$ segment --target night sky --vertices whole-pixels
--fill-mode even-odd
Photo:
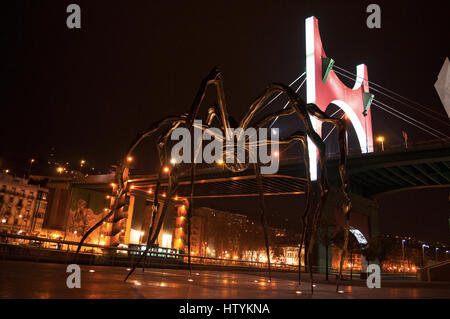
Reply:
[[[312,15],[317,17],[326,54],[335,60],[337,65],[355,73],[356,64],[365,63],[368,67],[369,79],[439,113],[443,123],[376,95],[382,101],[450,136],[449,121],[433,85],[449,51],[448,32],[448,12],[444,1],[428,1],[418,6],[411,1],[376,1],[381,7],[381,29],[368,29],[366,25],[366,7],[371,1],[81,1],[35,1],[10,1],[2,6],[1,33],[1,62],[2,92],[0,136],[0,168],[24,168],[31,157],[36,158],[35,173],[48,173],[47,161],[51,152],[58,161],[76,164],[82,159],[86,159],[89,167],[104,172],[122,157],[134,136],[153,122],[169,115],[177,115],[188,111],[202,78],[216,65],[223,71],[229,111],[237,120],[241,118],[254,98],[271,82],[291,83],[305,69],[304,19]],[[383,229],[387,232],[412,235],[425,239],[448,241],[449,188],[423,191],[406,192],[379,198]],[[384,135],[386,148],[402,143],[402,129],[408,133],[408,142],[412,144],[431,140],[436,138],[373,107],[374,136]],[[155,172],[156,152],[150,140],[136,154],[136,172]],[[66,6],[75,2],[81,6],[81,29],[67,29],[66,24]],[[201,203],[252,215],[254,209],[248,201]],[[295,120],[278,121],[283,136],[299,128]],[[279,208],[281,219],[294,217],[282,209],[289,201],[281,198],[282,203],[268,205]],[[209,94],[206,103],[215,104],[215,94]],[[332,151],[336,146],[332,135],[327,145]],[[271,106],[272,111],[283,106],[283,100]],[[343,80],[349,87],[352,81]]]

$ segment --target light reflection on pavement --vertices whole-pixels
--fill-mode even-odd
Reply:
[[[325,282],[322,275],[315,275],[318,281],[312,297],[310,290],[308,275],[304,275],[305,279],[299,288],[297,281],[297,273],[274,273],[270,283],[267,274],[263,272],[242,272],[193,270],[191,277],[188,270],[164,269],[137,269],[127,282],[123,281],[127,273],[127,267],[91,266],[81,265],[81,288],[67,289],[66,280],[68,275],[65,264],[40,263],[16,261],[0,261],[0,298],[150,298],[184,299],[188,298],[203,299],[238,299],[269,298],[294,299],[323,298],[450,298],[450,283],[427,283],[415,281],[405,281],[383,280],[381,289],[370,289],[365,286],[365,281],[357,279],[350,281],[346,280],[341,287],[342,293],[336,293],[334,281]]]

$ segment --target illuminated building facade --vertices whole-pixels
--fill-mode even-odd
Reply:
[[[47,202],[48,189],[35,185],[28,184],[28,180],[12,176],[8,174],[0,173],[0,231],[14,234],[29,235],[36,235],[42,230]]]

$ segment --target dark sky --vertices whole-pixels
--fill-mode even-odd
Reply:
[[[79,162],[82,157],[89,165],[103,171],[120,159],[137,132],[146,128],[150,123],[168,115],[175,115],[188,111],[201,80],[215,64],[223,71],[229,111],[235,118],[240,119],[253,99],[271,82],[289,83],[304,71],[304,19],[312,15],[317,16],[326,53],[335,60],[337,65],[353,72],[358,63],[368,64],[369,79],[424,105],[446,117],[433,85],[449,51],[448,36],[449,28],[446,1],[427,1],[418,5],[411,1],[376,1],[381,7],[381,30],[368,29],[366,25],[366,7],[371,1],[101,1],[10,1],[2,7],[1,58],[2,94],[0,136],[0,168],[12,162],[24,166],[31,156],[38,160],[34,169],[43,171],[50,151],[61,161]],[[383,134],[386,138],[386,147],[401,143],[401,130],[407,130],[410,143],[429,140],[433,137],[374,108],[374,135]],[[394,203],[408,198],[408,193],[388,197],[380,202],[388,225],[395,216],[403,216],[406,211],[411,214],[411,224],[420,225],[420,217],[426,208],[409,203],[403,208]],[[448,218],[448,189],[419,192],[417,198],[432,199],[443,205],[436,208],[435,225]],[[155,153],[152,143],[147,142],[136,156],[138,171],[154,171]],[[82,29],[66,28],[66,8],[71,2],[81,5]],[[449,135],[449,127],[397,104],[400,110]],[[436,232],[428,229],[414,229],[418,236],[435,236],[443,240],[448,239],[448,228]],[[295,121],[279,121],[283,134],[295,128]],[[404,223],[391,230],[408,233],[409,228]],[[237,210],[248,205],[235,204]],[[207,101],[214,103],[214,94]]]

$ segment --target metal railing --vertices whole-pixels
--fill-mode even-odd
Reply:
[[[46,261],[51,260],[57,262],[66,262],[76,258],[75,251],[79,244],[78,242],[63,240],[30,236],[12,234],[0,233],[0,254],[3,259],[29,259],[37,261]],[[131,248],[99,245],[87,243],[82,243],[78,260],[85,263],[92,264],[119,265],[131,265],[138,259],[144,250]],[[268,266],[268,262],[243,260],[235,259],[229,259],[207,256],[199,256],[191,255],[191,263],[197,266],[226,267],[239,268],[258,269],[265,270]],[[168,248],[158,247],[152,247],[144,261],[144,266],[150,266],[156,264],[161,265],[186,266],[189,256],[179,252],[177,253],[165,251]],[[271,268],[275,270],[298,271],[298,265],[285,264],[279,263],[271,263]],[[53,252],[56,254],[50,255],[46,252]],[[9,246],[9,250],[4,247]]]

